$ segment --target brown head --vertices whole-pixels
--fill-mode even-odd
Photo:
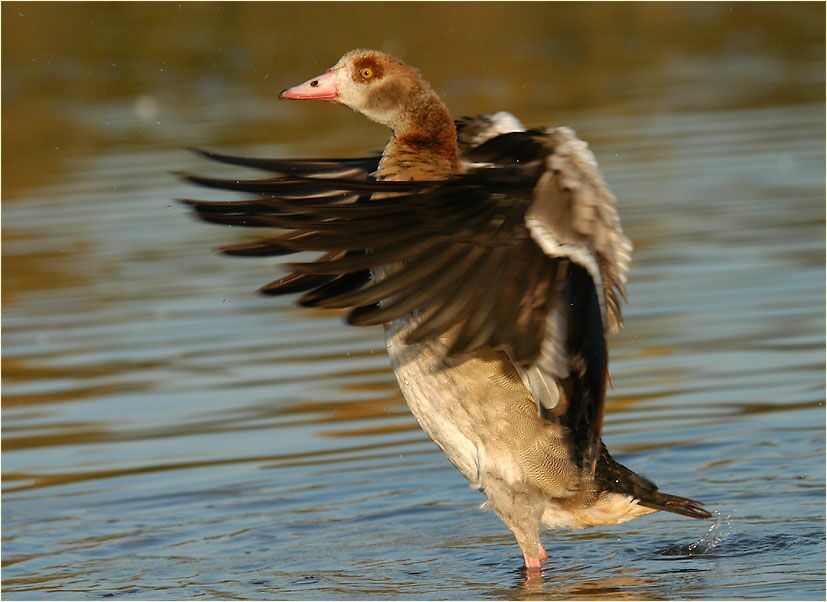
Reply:
[[[456,153],[456,134],[454,125],[446,107],[418,71],[397,58],[380,51],[359,49],[348,52],[332,67],[323,74],[297,86],[282,91],[279,97],[283,99],[302,100],[324,100],[339,103],[360,113],[369,119],[392,129],[396,137],[405,140],[415,146],[423,146],[444,152]]]

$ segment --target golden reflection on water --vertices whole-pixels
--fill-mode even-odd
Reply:
[[[17,71],[11,88],[4,96],[4,141],[16,151],[3,162],[3,199],[14,200],[27,188],[58,181],[74,158],[96,153],[112,143],[103,127],[89,129],[81,108],[117,98],[141,98],[158,93],[167,102],[185,106],[192,99],[183,96],[192,81],[208,85],[212,78],[223,77],[263,98],[272,97],[280,87],[332,62],[348,47],[379,47],[411,57],[450,101],[457,97],[463,101],[458,111],[490,111],[513,105],[571,107],[613,106],[624,111],[624,98],[618,98],[616,80],[667,68],[675,55],[717,56],[733,43],[732,31],[739,31],[758,53],[773,43],[772,51],[787,57],[814,56],[820,39],[815,31],[805,33],[790,12],[819,15],[819,7],[808,3],[742,3],[736,9],[679,3],[595,5],[496,2],[483,4],[445,3],[424,9],[415,3],[395,3],[392,9],[359,2],[340,5],[333,3],[212,4],[88,3],[70,7],[47,3],[9,4],[3,8],[4,68]],[[751,99],[749,106],[799,101],[802,91],[779,85]],[[233,135],[238,141],[273,143],[275,130],[241,122]],[[292,142],[307,134],[302,124],[287,122],[279,129],[277,139]],[[150,126],[125,141],[137,146],[154,143]],[[523,86],[506,86],[501,82],[502,73]],[[538,59],[554,72],[537,72]],[[821,93],[816,82],[809,92],[813,100]]]
[[[512,600],[547,600],[551,598],[569,600],[645,600],[656,598],[644,590],[653,584],[631,574],[598,579],[590,578],[585,570],[568,572],[564,575],[558,575],[549,569],[540,577],[526,578],[512,589],[507,599]],[[580,581],[577,577],[585,577],[586,581]],[[634,573],[632,568],[627,573]]]
[[[406,440],[364,445],[350,446],[333,450],[322,450],[292,454],[278,454],[196,462],[162,464],[118,470],[80,471],[67,474],[30,474],[10,472],[4,473],[3,480],[11,482],[26,481],[26,483],[3,488],[8,492],[15,492],[53,486],[133,475],[219,466],[231,464],[250,463],[262,464],[266,468],[281,468],[301,466],[315,466],[330,463],[343,463],[369,459],[379,459],[393,457],[395,453],[365,454],[357,454],[353,452],[364,452],[420,442],[421,437]],[[415,451],[407,454],[414,455]],[[332,455],[337,457],[326,458]]]
[[[83,264],[88,258],[91,246],[87,241],[78,240],[57,251],[28,252],[23,259],[17,258],[13,259],[3,254],[2,269],[6,279],[6,286],[3,287],[2,300],[4,304],[14,302],[19,295],[29,291],[59,291],[67,286],[82,282],[91,283],[92,279],[91,275],[80,272],[69,272],[56,266],[57,262],[63,263],[72,260],[77,264]],[[35,241],[49,234],[45,231],[18,230],[4,228],[3,233],[4,243],[12,245],[21,242]],[[3,195],[4,201],[8,198],[4,189]]]

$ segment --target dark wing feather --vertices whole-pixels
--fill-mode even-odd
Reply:
[[[189,150],[205,158],[222,163],[283,173],[297,175],[301,174],[312,175],[341,172],[348,169],[359,169],[365,177],[378,168],[379,157],[335,159],[298,159],[286,160],[232,156],[195,148]]]
[[[347,322],[360,325],[379,324],[419,312],[423,318],[407,335],[407,343],[425,342],[452,332],[448,354],[458,356],[491,346],[506,351],[543,412],[555,415],[573,432],[578,463],[595,470],[606,380],[605,330],[620,327],[619,309],[630,246],[621,231],[611,197],[587,148],[568,129],[523,131],[517,120],[499,114],[458,121],[458,133],[467,173],[444,181],[385,182],[372,179],[378,158],[297,161],[242,158],[198,150],[202,156],[229,164],[274,171],[281,175],[259,179],[221,179],[185,174],[185,180],[204,187],[255,194],[253,199],[234,201],[184,201],[204,221],[229,225],[276,228],[287,232],[270,238],[222,247],[225,254],[269,256],[316,250],[326,254],[313,261],[288,264],[295,272],[262,288],[266,294],[305,293],[299,302],[307,306],[349,309]]]
[[[302,306],[309,307],[325,306],[324,303],[327,299],[351,292],[357,290],[370,280],[370,274],[367,269],[343,274],[334,278],[318,287],[311,290],[302,296],[299,301]]]
[[[263,294],[272,295],[278,295],[304,292],[313,289],[318,289],[335,278],[334,276],[313,275],[295,272],[265,285],[258,290]]]

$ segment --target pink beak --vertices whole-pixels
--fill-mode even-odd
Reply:
[[[336,75],[333,69],[329,69],[326,73],[322,75],[307,81],[297,86],[283,90],[279,95],[279,99],[306,100],[324,100],[333,101],[337,99],[338,95],[338,91],[336,85]]]

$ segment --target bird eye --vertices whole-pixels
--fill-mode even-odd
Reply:
[[[359,73],[363,79],[370,79],[373,75],[373,71],[370,67],[367,67],[360,69]]]

